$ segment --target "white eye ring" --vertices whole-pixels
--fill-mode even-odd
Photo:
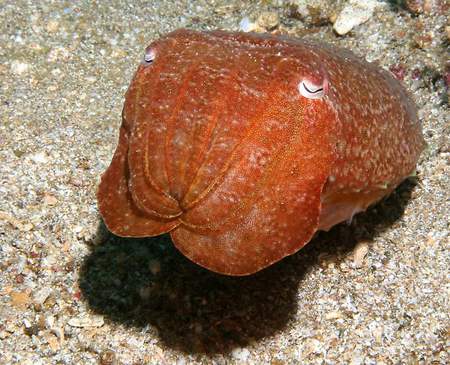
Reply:
[[[144,56],[144,60],[143,60],[144,65],[148,65],[152,64],[156,56],[156,53],[154,49],[150,49],[148,50],[147,50]]]
[[[311,99],[319,99],[323,97],[325,93],[323,85],[317,85],[313,83],[306,79],[303,79],[298,85],[298,89],[301,95],[304,97]]]

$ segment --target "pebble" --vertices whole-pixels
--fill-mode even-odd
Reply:
[[[50,194],[46,193],[44,196],[43,201],[45,205],[52,206],[56,205],[58,201],[58,199],[54,196]]]
[[[239,31],[246,32],[265,32],[273,30],[277,28],[280,21],[278,13],[272,12],[266,11],[268,12],[262,12],[257,19],[256,22],[251,21],[249,17],[245,17],[240,21],[239,26]]]
[[[113,365],[118,363],[117,360],[115,352],[110,350],[105,350],[107,351],[102,352],[100,356],[100,362],[99,360],[100,365]]]
[[[186,365],[186,361],[185,358],[178,358],[176,361],[176,365]]]
[[[336,18],[336,13],[338,5],[335,1],[319,0],[290,0],[290,6],[288,16],[302,21],[302,23],[310,27],[322,26],[334,21]]]
[[[447,88],[449,88],[450,86],[450,71],[447,71],[444,76],[444,81]]]
[[[314,338],[308,338],[306,341],[304,351],[304,355],[316,354],[320,353],[322,347],[322,343],[318,340]]]
[[[60,342],[56,336],[52,333],[48,332],[45,332],[43,336],[44,338],[47,342],[51,350],[56,352],[56,351],[60,349]]]
[[[52,33],[54,33],[58,31],[59,27],[59,22],[56,20],[52,20],[47,23],[46,28],[47,32]]]
[[[350,365],[362,365],[364,362],[364,357],[359,351],[355,351],[357,352],[353,353],[351,360]]]
[[[381,327],[375,327],[372,331],[372,335],[377,343],[380,344],[382,343],[383,337],[383,328]]]
[[[252,22],[249,17],[243,17],[239,24],[239,31],[245,32],[249,32],[254,31],[257,27],[256,23]]]
[[[412,13],[416,15],[423,14],[421,13],[429,14],[444,6],[445,1],[439,0],[404,0],[403,3],[406,9]]]
[[[233,12],[234,11],[238,8],[237,4],[222,4],[224,5],[220,5],[214,8],[214,12],[217,14],[222,15],[226,15]]]
[[[333,29],[340,35],[344,35],[351,31],[354,27],[364,23],[369,20],[372,16],[378,1],[372,0],[350,0],[343,9],[338,16],[334,24]]]
[[[276,28],[279,24],[280,19],[278,13],[274,12],[264,12],[258,17],[257,22],[258,26],[267,30],[272,30]]]
[[[31,231],[34,227],[35,226],[31,223],[20,223],[22,224],[18,227],[20,231],[27,232]]]
[[[234,359],[244,362],[248,359],[250,355],[250,351],[248,349],[239,347],[232,350],[231,354]]]
[[[104,325],[104,317],[101,315],[91,315],[93,316],[86,315],[82,315],[80,316],[71,318],[68,322],[69,325],[73,327],[85,328],[94,327],[100,327]]]
[[[32,326],[31,322],[27,319],[26,318],[23,320],[23,324],[26,328],[30,328]]]
[[[18,291],[14,291],[10,293],[11,303],[14,306],[21,309],[25,309],[30,303],[30,296],[28,292],[26,291],[22,291],[20,292]]]
[[[79,234],[84,230],[84,227],[80,225],[78,225],[73,228],[74,233]]]
[[[34,304],[39,305],[40,305],[44,304],[52,292],[51,288],[45,287],[36,292],[33,296],[33,300]]]
[[[330,311],[332,312],[328,312],[325,316],[325,319],[330,320],[338,319],[343,318],[344,318],[344,314],[342,312],[338,311]]]
[[[432,44],[433,38],[432,33],[422,33],[413,37],[414,42],[415,46],[421,49],[425,49],[430,47]]]
[[[361,242],[356,245],[356,246],[353,252],[353,263],[355,268],[362,268],[364,264],[364,260],[366,256],[369,251],[369,246],[367,242]]]
[[[405,77],[406,73],[405,66],[402,64],[396,64],[398,65],[393,65],[389,67],[389,70],[398,80],[403,81]]]
[[[55,317],[53,315],[49,315],[44,318],[42,316],[45,327],[50,329],[54,327],[55,321]]]
[[[17,229],[22,230],[23,226],[23,224],[22,222],[11,215],[5,212],[0,211],[0,221],[3,221],[8,223]]]
[[[39,151],[29,156],[30,159],[37,164],[44,164],[48,163],[49,159],[49,158],[48,154],[44,151]]]
[[[70,52],[67,48],[60,46],[59,46],[50,50],[47,59],[48,62],[67,61],[70,57]]]
[[[100,226],[99,226],[93,238],[90,242],[94,245],[99,245],[105,242],[109,236],[109,231],[102,225]]]
[[[11,72],[16,75],[21,75],[27,73],[30,67],[29,64],[18,61],[13,61],[11,64]]]

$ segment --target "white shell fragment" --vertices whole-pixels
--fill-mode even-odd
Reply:
[[[299,91],[302,96],[311,99],[319,99],[323,97],[325,92],[324,93],[324,89],[323,85],[317,85],[313,83],[308,80],[304,79],[299,83],[298,88]]]
[[[332,28],[340,35],[346,34],[351,31],[354,27],[364,23],[372,17],[374,10],[377,5],[377,1],[373,0],[350,0],[338,16]]]
[[[365,242],[360,242],[355,248],[353,254],[353,261],[354,267],[358,269],[363,267],[364,265],[364,260],[367,255],[369,251],[369,247],[368,243],[364,241]]]
[[[47,287],[44,287],[36,292],[33,297],[34,301],[35,304],[40,305],[44,304],[45,302],[51,294],[53,290]]]
[[[239,26],[239,31],[246,32],[250,32],[255,30],[257,26],[255,26],[257,25],[248,18],[250,17],[245,17],[240,21]]]
[[[99,327],[103,326],[104,322],[104,320],[103,316],[99,315],[94,315],[90,316],[86,315],[82,315],[80,316],[71,318],[68,322],[69,325],[73,327],[85,328],[94,327]]]

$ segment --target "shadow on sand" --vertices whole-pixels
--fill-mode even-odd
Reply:
[[[153,333],[157,332],[161,340],[166,346],[189,353],[224,353],[236,346],[244,346],[250,342],[272,335],[284,328],[297,313],[297,296],[301,294],[303,280],[308,271],[317,263],[319,254],[341,255],[350,252],[360,239],[371,239],[390,226],[401,216],[415,186],[415,181],[407,180],[388,198],[354,219],[351,225],[342,224],[335,227],[329,232],[321,232],[301,251],[258,273],[247,277],[228,277],[212,273],[192,263],[175,249],[168,235],[153,238],[139,239],[120,238],[110,234],[104,244],[92,247],[92,252],[86,257],[81,269],[79,283],[84,298],[94,313],[102,314],[111,321]],[[99,229],[106,229],[102,224]]]

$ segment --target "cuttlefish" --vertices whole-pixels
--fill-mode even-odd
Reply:
[[[421,128],[414,103],[400,83],[379,66],[362,60],[349,51],[310,41],[272,35],[218,31],[202,32],[182,29],[172,32],[149,45],[126,94],[118,145],[111,163],[102,177],[98,192],[98,207],[109,231],[121,237],[146,237],[169,233],[177,249],[194,262],[210,270],[227,275],[247,275],[258,271],[298,251],[320,230],[326,230],[364,210],[390,193],[407,177],[412,174],[424,145]]]

